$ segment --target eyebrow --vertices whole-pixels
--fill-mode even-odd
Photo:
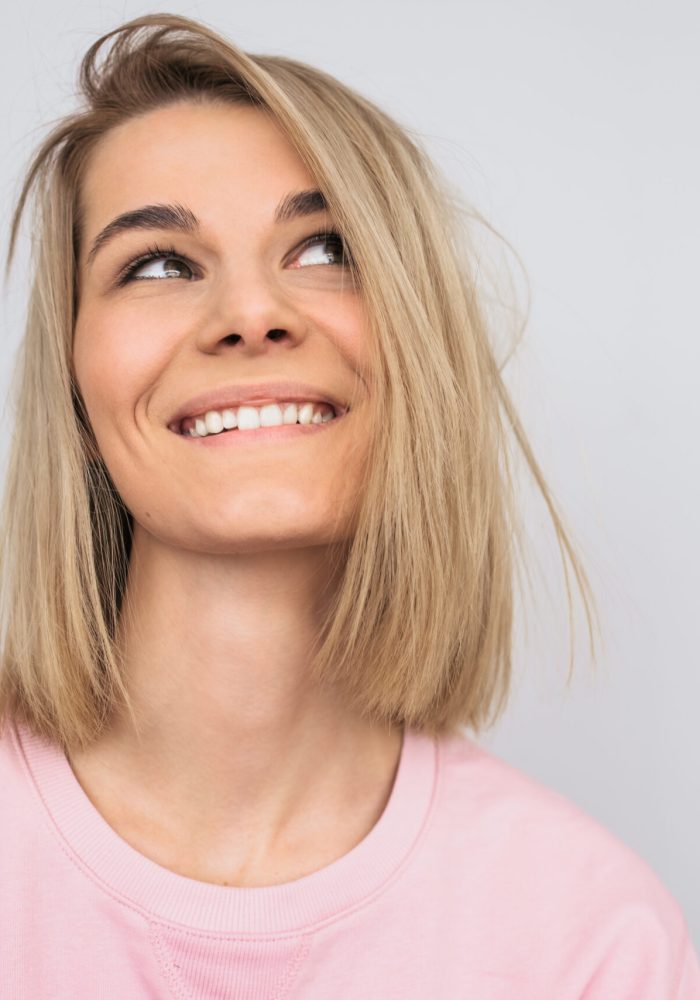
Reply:
[[[122,213],[107,224],[97,235],[87,256],[87,266],[91,265],[98,251],[120,234],[128,231],[141,230],[168,229],[192,234],[199,231],[200,222],[191,210],[181,204],[155,204],[144,206]],[[328,204],[322,192],[316,188],[302,191],[288,193],[279,203],[274,214],[274,223],[277,224],[328,210]]]

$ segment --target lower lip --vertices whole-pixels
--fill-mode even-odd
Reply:
[[[315,424],[294,424],[273,426],[241,431],[234,429],[200,437],[187,434],[176,434],[182,439],[205,448],[236,447],[297,439],[322,432],[338,423],[347,414],[342,414],[329,421]]]

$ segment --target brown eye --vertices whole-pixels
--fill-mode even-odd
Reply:
[[[136,266],[128,276],[133,280],[157,280],[181,277],[183,267],[186,273],[185,277],[192,276],[192,270],[186,263],[178,257],[166,257],[161,255]]]
[[[314,235],[305,241],[295,258],[295,263],[291,266],[299,268],[303,267],[328,264],[341,266],[347,263],[349,255],[342,239],[337,232],[328,232]]]
[[[133,281],[169,280],[184,276],[186,280],[193,280],[195,275],[194,269],[185,256],[181,254],[172,246],[160,246],[156,244],[148,248],[144,253],[128,262],[121,270],[116,281],[117,286],[123,286]],[[182,270],[183,266],[187,273],[183,275]]]

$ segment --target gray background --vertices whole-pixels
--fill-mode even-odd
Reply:
[[[569,640],[562,566],[544,505],[525,477],[521,492],[535,574],[537,602],[518,605],[514,695],[505,717],[480,742],[577,803],[649,861],[684,909],[697,948],[700,944],[700,839],[698,599],[700,595],[697,513],[700,508],[698,461],[700,326],[698,315],[700,8],[695,2],[588,0],[584,3],[529,1],[319,3],[315,0],[244,2],[169,3],[166,9],[206,21],[251,52],[287,54],[321,66],[368,95],[420,135],[434,158],[474,205],[512,242],[522,258],[532,285],[532,313],[523,344],[504,372],[539,460],[570,527],[597,593],[606,640],[597,673],[591,667],[580,604],[576,616],[577,671],[570,689],[565,684]],[[79,56],[99,34],[138,14],[164,9],[150,4],[23,0],[4,11],[0,66],[3,100],[0,175],[4,232],[26,158],[51,121],[72,108]],[[26,278],[24,240],[13,281],[3,296],[2,396],[21,330]]]

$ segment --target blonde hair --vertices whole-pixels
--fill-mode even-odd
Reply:
[[[12,220],[6,277],[11,266],[22,213],[31,190],[36,198],[32,236],[32,278],[25,335],[18,354],[13,385],[16,425],[9,458],[0,528],[3,640],[0,664],[0,725],[15,717],[67,751],[94,741],[118,703],[132,710],[114,634],[128,569],[132,521],[101,458],[71,369],[72,339],[78,300],[77,267],[82,230],[79,190],[91,150],[114,125],[179,100],[252,104],[274,117],[313,174],[349,247],[372,330],[376,425],[352,538],[347,542],[342,573],[322,624],[310,670],[317,681],[341,687],[348,704],[368,718],[409,725],[435,735],[493,724],[506,705],[511,680],[514,554],[522,539],[506,433],[511,428],[547,504],[562,554],[570,613],[569,557],[584,600],[593,650],[590,588],[507,393],[491,346],[483,304],[477,296],[473,253],[455,196],[419,144],[381,109],[326,73],[289,58],[247,54],[203,24],[182,16],[154,14],[135,18],[99,38],[84,55],[79,76],[87,107],[60,120],[30,162]],[[97,53],[113,38],[100,65]]]

